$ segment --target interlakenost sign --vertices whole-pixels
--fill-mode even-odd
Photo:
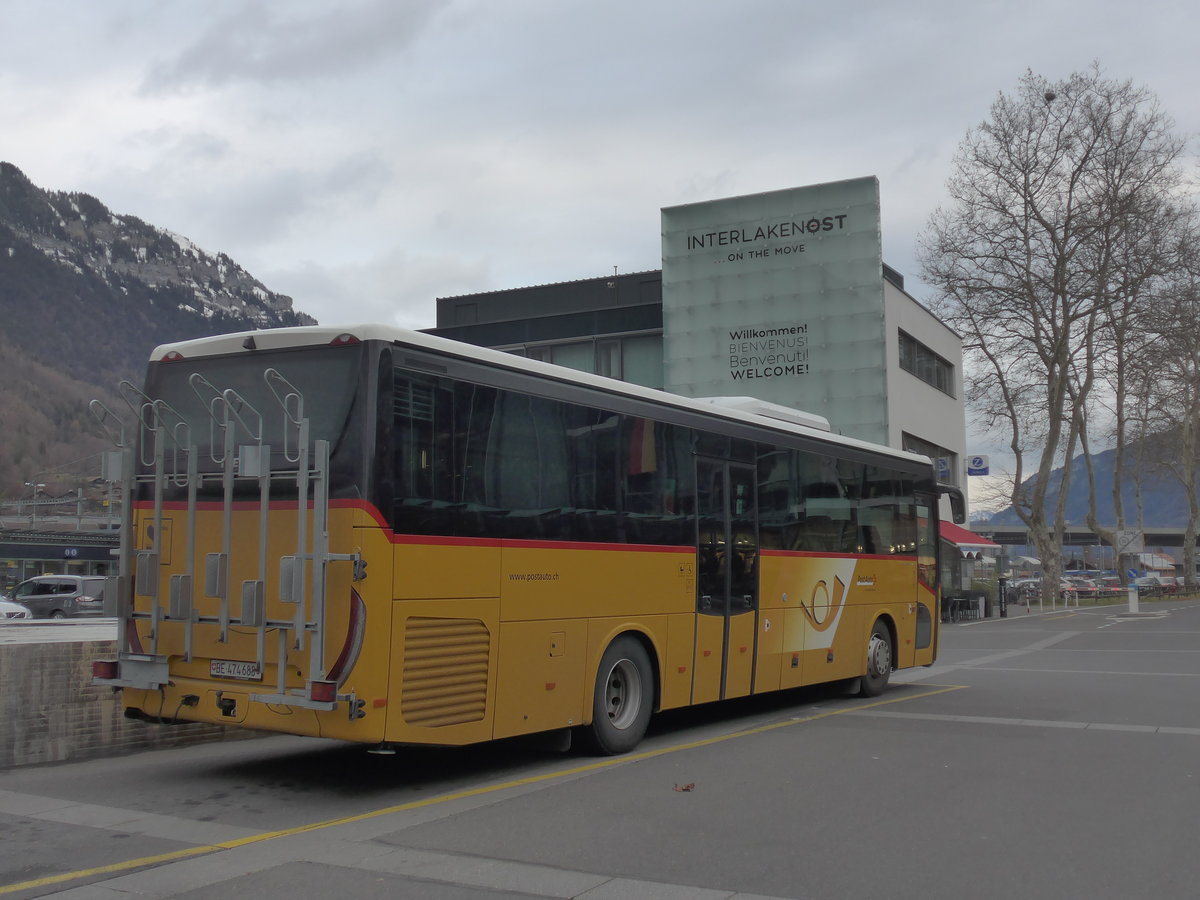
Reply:
[[[689,396],[752,396],[826,416],[839,432],[886,443],[886,364],[878,181],[872,177],[665,208],[662,212],[665,388]]]
[[[785,243],[769,248],[755,245],[761,241],[796,239],[816,233],[844,229],[847,216],[843,215],[810,218],[807,222],[783,221],[764,226],[760,225],[753,229],[742,228],[688,235],[688,249],[699,249],[712,246],[736,248],[737,252],[730,254],[729,261],[736,261],[742,250],[761,255],[785,255],[804,252],[806,246],[802,243]]]

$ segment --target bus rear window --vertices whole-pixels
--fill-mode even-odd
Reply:
[[[354,413],[362,347],[354,346],[240,354],[235,356],[203,357],[150,364],[145,392],[153,399],[162,400],[189,426],[191,442],[200,449],[199,470],[212,472],[222,455],[224,435],[216,420],[225,416],[221,396],[229,396],[236,444],[256,444],[259,438],[271,447],[273,458],[281,458],[285,445],[294,456],[297,434],[276,394],[286,397],[294,393],[302,403],[289,399],[287,412],[310,420],[309,441],[328,440],[335,455],[348,440],[348,426]],[[265,375],[271,369],[284,379],[275,379],[273,392]],[[163,417],[172,428],[176,418],[169,413]]]

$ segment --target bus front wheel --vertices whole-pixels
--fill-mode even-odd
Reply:
[[[893,651],[890,632],[884,620],[879,618],[874,624],[867,646],[867,662],[866,673],[861,677],[860,695],[868,697],[880,696],[888,682],[893,662]]]
[[[654,677],[649,657],[642,643],[631,635],[623,635],[610,644],[603,656],[598,670],[594,693],[591,733],[592,743],[600,753],[611,755],[629,752],[640,742],[647,729],[652,710],[654,693]]]

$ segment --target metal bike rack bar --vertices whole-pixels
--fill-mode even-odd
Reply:
[[[256,663],[266,673],[266,632],[277,631],[275,692],[250,694],[255,701],[325,710],[336,708],[337,701],[314,701],[302,690],[287,688],[288,649],[303,651],[308,640],[308,680],[325,679],[326,579],[331,562],[352,561],[355,581],[362,576],[361,555],[329,552],[329,441],[310,441],[310,421],[304,414],[304,396],[281,373],[270,367],[262,375],[282,414],[282,468],[272,468],[272,446],[265,441],[266,417],[234,389],[221,389],[196,372],[187,381],[210,419],[209,456],[219,472],[200,474],[200,450],[184,417],[162,400],[152,400],[129,382],[121,382],[121,395],[134,415],[131,427],[96,400],[90,408],[118,450],[106,457],[110,478],[120,480],[124,494],[118,575],[109,579],[105,608],[120,620],[119,655],[122,676],[104,683],[155,690],[168,682],[167,658],[159,653],[163,626],[169,624],[183,627],[184,661],[192,660],[196,628],[215,627],[218,643],[228,643],[231,627],[253,628],[256,633]],[[272,621],[266,615],[271,523],[270,514],[271,487],[274,482],[292,482],[296,493],[297,519],[294,551],[278,560],[278,599],[296,607],[291,617]],[[257,578],[242,580],[238,616],[233,615],[230,579],[234,566],[233,515],[238,482],[256,481],[258,498]],[[219,602],[217,615],[197,614],[197,534],[198,498],[205,482],[219,479],[222,494],[220,551],[205,554],[203,596]],[[166,547],[164,505],[168,488],[187,490],[184,571],[171,575],[166,598],[161,597],[160,572]],[[134,551],[139,539],[133,530],[133,501],[142,486],[149,486],[154,501],[144,548]],[[136,620],[150,620],[150,652],[141,652],[131,641]]]

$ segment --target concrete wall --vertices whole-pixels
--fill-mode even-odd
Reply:
[[[115,657],[115,641],[0,644],[0,768],[129,753],[154,748],[259,736],[259,732],[213,725],[193,725],[161,726],[124,718],[119,695],[110,688],[91,685],[91,664],[94,659]]]
[[[952,451],[958,456],[959,469],[954,476],[965,491],[966,423],[964,396],[962,339],[919,303],[890,282],[885,281],[885,314],[889,424],[888,444],[902,448],[902,433],[906,432]],[[954,372],[953,395],[948,395],[900,368],[898,333],[902,330],[953,365]]]

